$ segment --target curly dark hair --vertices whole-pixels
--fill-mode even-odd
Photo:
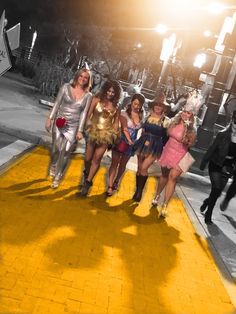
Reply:
[[[113,88],[114,90],[114,97],[112,101],[112,102],[116,107],[120,99],[122,91],[122,89],[121,85],[118,81],[114,80],[109,80],[105,82],[102,87],[101,92],[96,95],[98,97],[103,101],[106,99],[107,93],[110,88]]]

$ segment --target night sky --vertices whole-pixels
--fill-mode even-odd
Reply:
[[[91,23],[108,26],[137,27],[152,27],[161,22],[165,23],[173,27],[184,28],[212,27],[215,31],[223,18],[219,17],[210,16],[202,10],[198,10],[194,13],[189,11],[193,8],[191,0],[186,1],[185,9],[179,10],[179,3],[185,0],[93,0],[27,0],[22,1],[16,0],[1,0],[0,5],[0,10],[6,9],[6,15],[8,16],[10,25],[16,22],[29,22],[34,23],[49,21],[59,23],[63,22],[67,23],[75,20],[79,23]],[[211,0],[195,0],[199,7],[205,6]],[[228,0],[223,3],[235,4],[235,0]]]
[[[92,24],[109,27],[113,27],[113,33],[118,37],[126,39],[144,41],[153,40],[153,28],[159,23],[163,23],[169,26],[169,28],[183,38],[188,38],[188,44],[192,50],[196,50],[199,46],[204,46],[208,43],[203,42],[202,35],[203,30],[210,29],[213,33],[218,34],[224,19],[224,15],[216,16],[211,15],[201,8],[211,2],[207,0],[113,0],[26,0],[22,1],[18,0],[0,0],[0,12],[5,9],[9,27],[21,21],[22,32],[27,31],[30,25],[34,29],[43,30],[45,36],[52,36],[62,31],[63,27],[70,29],[70,25],[85,24],[83,25]],[[229,5],[235,4],[235,0],[227,0],[223,1]],[[180,9],[180,2],[185,2],[185,9]],[[197,3],[198,9],[193,11],[193,3]],[[227,13],[232,16],[232,10]]]

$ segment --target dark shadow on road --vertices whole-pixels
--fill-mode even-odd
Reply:
[[[31,180],[33,181],[28,181],[24,182],[11,185],[8,187],[6,189],[15,191],[25,189],[34,184],[35,184],[47,181],[47,179],[45,178],[38,178],[40,179]]]
[[[226,218],[230,223],[235,230],[236,228],[236,222],[232,217],[225,214],[223,214],[224,218],[225,216]]]
[[[99,280],[109,283],[108,289],[112,289],[111,282],[114,281],[125,290],[125,301],[121,301],[122,297],[115,293],[116,302],[127,302],[122,304],[138,313],[161,313],[165,314],[190,313],[185,306],[185,297],[189,299],[189,283],[181,281],[181,287],[174,286],[172,280],[176,280],[176,269],[182,261],[194,263],[192,256],[184,255],[179,256],[181,246],[189,231],[185,234],[172,225],[166,220],[158,220],[156,209],[152,208],[144,208],[141,216],[138,211],[138,204],[119,195],[122,191],[108,199],[104,193],[90,195],[85,198],[77,197],[77,179],[73,176],[77,169],[77,160],[75,160],[65,181],[56,191],[49,189],[49,182],[37,178],[37,172],[33,173],[35,177],[30,183],[38,181],[34,189],[30,188],[32,184],[18,185],[16,189],[6,189],[10,186],[6,174],[2,183],[3,197],[0,201],[2,210],[1,218],[4,223],[2,230],[2,243],[4,247],[14,247],[15,259],[19,258],[22,248],[26,249],[32,245],[30,258],[23,256],[27,262],[25,267],[31,268],[35,267],[31,260],[31,256],[37,256],[37,271],[67,280],[71,285],[86,285],[90,275],[99,279],[93,281],[97,292],[99,289]],[[181,294],[181,309],[172,309],[169,301],[175,293]],[[40,164],[37,169],[38,173],[42,173],[48,161],[48,154],[43,155],[40,149]],[[30,175],[30,169],[23,176],[24,182]],[[194,278],[185,278],[189,281],[193,280],[192,284],[195,284]],[[105,191],[105,182],[101,179],[104,185],[101,190]],[[21,166],[25,165],[23,159]],[[145,196],[143,201],[145,205]]]

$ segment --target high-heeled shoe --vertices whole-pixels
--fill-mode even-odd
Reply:
[[[115,180],[112,186],[112,190],[115,191],[119,190],[118,189],[119,183],[117,180]]]
[[[51,188],[52,187],[54,189],[58,188],[60,184],[61,180],[61,176],[57,176],[59,175],[55,176],[52,182]]]
[[[48,173],[51,178],[53,178],[55,176],[56,172],[56,166],[52,165],[51,167],[50,165],[49,172],[50,173]]]
[[[88,193],[90,188],[91,188],[92,184],[92,182],[87,180],[85,180],[85,181],[82,188],[81,193],[82,196],[87,196]]]
[[[167,206],[168,204],[167,203],[163,203],[160,210],[159,217],[167,218],[165,217],[168,215]]]
[[[106,195],[109,197],[113,195],[113,190],[112,186],[108,186],[108,188],[106,192]]]
[[[157,194],[159,195],[155,195],[157,196],[153,199],[151,204],[153,205],[151,206],[157,206],[158,204],[158,202],[160,198],[160,194]]]

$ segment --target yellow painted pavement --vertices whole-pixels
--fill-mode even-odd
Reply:
[[[0,301],[0,313],[58,314],[62,313],[121,314],[141,313],[180,314],[218,314],[233,313],[234,309],[222,283],[206,241],[197,235],[186,213],[182,202],[178,199],[172,199],[170,206],[170,213],[166,220],[158,219],[156,210],[151,208],[150,204],[155,188],[155,178],[149,178],[143,201],[138,205],[130,201],[134,188],[135,173],[126,171],[119,192],[107,199],[104,194],[105,188],[106,168],[102,167],[97,174],[89,197],[81,198],[76,195],[78,184],[81,178],[83,163],[83,158],[77,155],[73,159],[66,176],[60,187],[56,190],[50,189],[50,182],[46,175],[49,158],[47,150],[38,147],[1,176],[0,184],[1,232]]]

